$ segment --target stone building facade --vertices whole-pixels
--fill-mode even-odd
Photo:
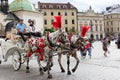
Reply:
[[[115,5],[117,6],[111,6],[106,8],[106,11],[104,17],[105,31],[106,36],[107,35],[111,35],[115,37],[117,37],[117,36],[120,32],[120,5]]]
[[[81,31],[81,27],[84,26],[90,26],[90,28],[86,36],[93,39],[98,40],[104,38],[104,15],[102,13],[98,13],[94,12],[94,9],[93,11],[91,5],[88,10],[85,12],[79,12],[78,15],[78,28],[80,33]]]

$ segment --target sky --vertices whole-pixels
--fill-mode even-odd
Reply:
[[[69,2],[75,6],[75,8],[76,6],[79,11],[85,11],[90,7],[88,6],[92,6],[92,9],[96,12],[100,12],[105,11],[106,7],[118,4],[120,4],[120,0],[28,0],[32,3],[33,3],[37,4],[38,1],[43,2],[49,2],[53,3],[53,2],[57,3],[61,2],[59,3],[65,3]],[[9,0],[10,4],[13,0]]]

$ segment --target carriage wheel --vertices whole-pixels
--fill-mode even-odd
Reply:
[[[17,71],[20,69],[21,65],[21,55],[19,51],[18,50],[14,51],[14,52],[12,56],[12,62],[14,70]]]

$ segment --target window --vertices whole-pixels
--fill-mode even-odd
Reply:
[[[91,29],[92,32],[93,30],[93,26],[92,25],[90,29]]]
[[[44,20],[44,24],[47,25],[47,20]]]
[[[69,21],[65,20],[65,24],[68,24],[68,22]]]
[[[59,5],[57,5],[57,8],[61,8],[61,6]]]
[[[65,26],[65,31],[68,32],[68,28],[66,27]]]
[[[59,13],[58,11],[58,15],[61,15],[60,11]]]
[[[108,19],[108,15],[106,18]]]
[[[44,12],[44,16],[48,15],[46,14],[48,13]]]
[[[97,20],[95,20],[95,23],[97,23]]]
[[[55,15],[53,14],[55,13],[51,12],[51,16]]]
[[[51,24],[55,21],[52,19],[51,22]]]
[[[119,32],[119,27],[117,29]]]
[[[67,8],[67,6],[65,5],[63,5],[63,8]]]
[[[65,12],[65,16],[67,16],[67,12]]]
[[[107,25],[109,25],[109,22],[107,22]]]
[[[102,31],[102,25],[100,25],[100,31]]]
[[[3,27],[1,22],[0,25],[0,30],[2,30],[2,26]]]
[[[72,32],[75,32],[75,27],[72,27]]]
[[[72,6],[70,6],[70,8],[75,8]]]
[[[89,24],[84,24],[84,26],[87,26]]]
[[[113,28],[111,28],[112,33],[113,32]]]
[[[98,26],[96,24],[96,31],[98,31]]]
[[[46,8],[46,5],[42,5],[42,8]]]
[[[53,8],[53,5],[49,5],[49,8]]]
[[[72,24],[75,24],[74,20],[72,20]]]
[[[74,12],[72,12],[72,16],[74,16]]]
[[[111,20],[111,25],[113,25],[113,22]]]
[[[109,32],[109,28],[107,28],[107,32]]]
[[[112,16],[111,17],[112,19]]]

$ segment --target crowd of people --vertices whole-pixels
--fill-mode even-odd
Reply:
[[[81,44],[80,48],[80,52],[82,60],[83,59],[86,57],[87,53],[88,53],[90,59],[92,55],[91,53],[92,49],[93,48],[91,39],[86,39],[88,38],[82,40],[80,46]]]
[[[91,60],[92,52],[93,47],[94,48],[92,44],[93,43],[91,39],[85,38],[87,39],[83,39],[81,42],[80,50],[81,58],[84,59],[85,59],[86,55],[88,54],[88,55]],[[102,42],[102,48],[104,52],[103,54],[106,58],[108,56],[106,55],[110,53],[110,51],[108,49],[110,45],[111,41],[109,37],[105,37],[101,42]]]

